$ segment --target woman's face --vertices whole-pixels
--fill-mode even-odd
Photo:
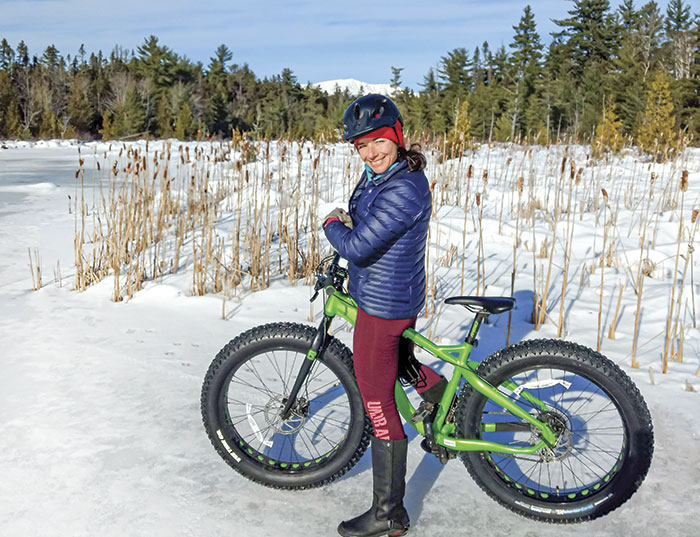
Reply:
[[[364,138],[358,141],[357,146],[358,151],[361,158],[372,170],[375,174],[380,174],[386,171],[398,158],[398,145],[391,140],[383,138]]]

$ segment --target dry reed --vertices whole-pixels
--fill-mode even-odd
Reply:
[[[264,289],[278,276],[292,283],[311,281],[315,265],[328,248],[319,228],[320,205],[348,199],[360,174],[362,163],[349,152],[323,143],[249,140],[237,134],[230,142],[209,142],[188,146],[151,142],[150,147],[124,143],[94,156],[96,171],[88,180],[82,155],[70,208],[75,217],[75,288],[81,290],[109,276],[113,281],[113,300],[127,299],[149,282],[171,274],[188,278],[191,294],[222,293],[221,318],[229,316],[228,302],[240,293]],[[502,268],[510,277],[510,294],[516,293],[519,263],[527,264],[519,249],[532,251],[533,323],[536,329],[551,321],[559,338],[566,335],[566,308],[574,299],[569,288],[576,281],[582,289],[591,283],[590,274],[599,266],[597,348],[601,346],[604,295],[617,297],[607,337],[614,339],[626,284],[609,283],[609,272],[624,241],[615,216],[621,206],[631,214],[628,238],[639,230],[639,263],[630,279],[637,299],[632,342],[632,363],[635,368],[644,281],[647,276],[645,251],[653,244],[661,210],[683,210],[683,188],[670,184],[674,174],[635,162],[632,174],[651,172],[647,190],[639,181],[615,181],[613,166],[593,163],[574,146],[554,145],[544,155],[526,147],[494,145],[484,149],[487,158],[478,160],[475,151],[461,151],[454,160],[440,160],[447,144],[443,139],[425,146],[434,212],[429,234],[425,315],[431,333],[435,333],[447,289],[458,290],[483,295],[494,277],[485,239],[489,232],[512,235],[512,266]],[[681,357],[685,334],[682,304],[683,275],[671,302],[672,320],[667,331],[670,356]],[[576,222],[591,217],[593,237],[602,231],[602,250],[595,244],[592,266],[574,257]],[[690,245],[678,268],[693,284],[692,239],[688,227],[684,230]],[[554,322],[547,310],[555,288],[562,289]],[[438,210],[446,206],[461,209],[456,229],[450,230],[450,213]],[[448,278],[454,278],[454,286],[437,285]],[[505,338],[510,343],[512,313]],[[473,181],[478,166],[482,181]],[[84,188],[89,179],[95,184],[95,189]],[[461,242],[449,233],[461,233]]]

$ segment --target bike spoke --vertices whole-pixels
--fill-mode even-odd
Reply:
[[[246,381],[244,381],[239,378],[232,378],[229,384],[235,384],[243,386],[248,387],[255,391],[261,391],[265,392],[268,396],[273,397],[280,394],[274,392],[265,385],[259,386],[253,385]]]

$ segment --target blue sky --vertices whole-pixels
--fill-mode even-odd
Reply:
[[[206,66],[218,45],[225,44],[233,51],[235,63],[247,63],[259,78],[278,74],[285,68],[292,69],[300,82],[318,82],[332,79],[353,78],[369,83],[387,83],[391,76],[391,66],[403,67],[403,84],[416,89],[429,69],[453,48],[464,47],[471,51],[486,40],[493,50],[510,42],[525,5],[531,4],[542,41],[546,44],[557,27],[551,20],[565,18],[574,2],[562,0],[537,0],[529,2],[496,0],[353,1],[271,0],[190,1],[114,0],[107,2],[92,0],[0,0],[0,39],[5,37],[14,48],[21,39],[27,44],[31,54],[40,55],[48,45],[54,44],[62,54],[74,56],[83,42],[88,53],[102,50],[106,55],[117,45],[130,50],[136,49],[151,34],[159,36],[159,42],[194,61],[201,61]],[[657,2],[665,13],[667,0]]]

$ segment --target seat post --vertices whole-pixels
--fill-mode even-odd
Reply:
[[[465,339],[465,343],[475,346],[477,342],[476,336],[481,325],[484,321],[488,319],[488,313],[481,311],[476,314],[474,319],[469,330],[468,334]]]

